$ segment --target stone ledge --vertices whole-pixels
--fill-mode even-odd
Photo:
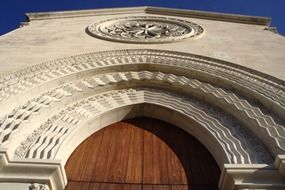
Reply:
[[[45,184],[49,186],[53,190],[60,190],[64,189],[67,182],[65,171],[60,161],[48,161],[40,160],[32,159],[34,160],[21,159],[17,159],[11,160],[7,153],[6,149],[0,149],[0,182],[17,183],[31,183],[29,184],[36,183]]]
[[[75,17],[98,16],[102,15],[123,14],[142,13],[155,14],[175,16],[194,18],[214,20],[230,22],[249,24],[260,25],[264,25],[269,26],[271,23],[271,18],[268,17],[250,16],[234,14],[228,14],[211,12],[182,9],[155,7],[147,6],[145,7],[118,8],[94,9],[87,10],[65,11],[48,12],[28,13],[26,15],[29,21],[36,20],[52,19],[67,18]]]
[[[274,163],[276,167],[277,168],[279,169],[277,170],[285,176],[285,155],[277,155],[276,159]]]
[[[214,20],[230,22],[242,23],[247,24],[265,25],[269,26],[271,23],[271,18],[267,17],[252,16],[235,14],[231,14],[219,13],[207,11],[190,10],[182,9],[165,8],[157,7],[146,7],[146,13],[154,14],[158,14],[176,16],[187,17],[203,19]]]
[[[140,13],[144,13],[146,8],[147,7],[132,7],[130,8],[114,8],[94,9],[79,10],[65,11],[60,11],[48,12],[44,12],[26,13],[28,20],[29,21],[36,20],[55,19],[65,18],[80,17],[96,16],[105,15],[114,15],[123,14]]]
[[[222,190],[248,189],[285,189],[285,178],[274,165],[260,164],[225,164],[220,178],[219,185],[219,189]],[[278,160],[278,155],[275,159]]]

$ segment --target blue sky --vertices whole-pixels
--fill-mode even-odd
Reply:
[[[139,6],[155,6],[187,9],[209,11],[250,15],[272,17],[272,26],[276,26],[280,34],[285,35],[285,0],[1,0],[0,5],[0,35],[4,34],[18,27],[20,22],[25,21],[25,13],[30,12],[58,11],[65,10],[91,9],[100,8],[122,7]]]

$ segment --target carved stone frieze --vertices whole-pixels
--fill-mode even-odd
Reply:
[[[114,109],[114,106],[121,106],[132,103],[147,102],[159,103],[160,101],[165,102],[169,102],[176,98],[173,110],[181,100],[185,106],[185,110],[182,112],[188,112],[189,107],[194,106],[193,109],[198,111],[196,118],[203,113],[197,110],[203,110],[204,114],[208,110],[212,109],[211,113],[212,117],[220,120],[223,125],[217,123],[213,120],[213,125],[220,125],[219,130],[216,130],[218,140],[227,133],[228,137],[223,137],[223,139],[232,139],[230,140],[222,140],[221,144],[228,144],[223,148],[232,147],[228,150],[233,163],[270,163],[273,159],[258,141],[252,141],[251,144],[245,142],[249,139],[244,138],[243,134],[239,134],[239,132],[234,132],[236,124],[227,122],[224,120],[231,120],[229,116],[226,114],[213,108],[202,102],[194,99],[189,99],[188,97],[178,96],[169,92],[151,89],[127,89],[125,90],[120,90],[107,92],[93,96],[89,98],[76,103],[53,117],[57,119],[53,123],[54,125],[61,124],[59,127],[72,129],[72,122],[66,122],[66,126],[62,126],[62,120],[67,121],[67,118],[75,114],[81,114],[80,118],[83,120],[89,119],[85,112],[89,112],[89,115],[99,114],[110,109]],[[27,148],[32,146],[24,146],[25,142],[17,150],[16,153],[17,157],[23,157],[23,152],[28,152]],[[41,145],[35,145],[39,148],[33,149],[33,151],[40,149],[42,153],[47,151],[44,149],[51,150],[45,145],[41,148]],[[257,153],[253,147],[261,147],[260,151],[264,154],[262,158],[256,155]],[[37,143],[41,142],[40,137],[47,140],[50,138],[44,135],[42,136],[38,135]],[[49,120],[43,125],[47,129],[50,124]],[[223,132],[223,130],[229,130],[235,135],[231,137],[229,132]],[[235,139],[242,141],[241,146]],[[30,151],[29,155],[38,155]],[[235,147],[240,147],[240,150],[235,150]],[[159,96],[155,97],[155,93],[159,93]],[[51,128],[50,132],[54,131],[54,128]],[[118,104],[114,104],[114,102],[119,102]],[[57,139],[53,139],[53,141],[57,141]],[[34,159],[38,157],[30,157]],[[247,154],[250,154],[249,159]],[[202,117],[201,120],[199,121],[203,122]],[[128,98],[122,98],[124,97],[130,97]],[[113,105],[110,108],[109,105]],[[61,139],[61,136],[57,137]],[[162,99],[166,98],[165,101]],[[93,114],[91,110],[93,110]]]
[[[96,86],[101,85],[107,85],[115,82],[119,84],[120,81],[143,80],[149,79],[156,80],[161,80],[169,82],[175,84],[179,89],[179,85],[184,86],[184,89],[191,88],[197,89],[201,89],[205,94],[209,94],[215,95],[218,99],[222,100],[222,99],[226,100],[229,105],[235,105],[238,111],[250,114],[244,118],[250,121],[250,120],[257,121],[258,125],[261,125],[262,129],[266,129],[273,128],[267,131],[272,138],[277,140],[279,135],[281,139],[284,133],[276,133],[273,131],[280,131],[283,127],[276,124],[272,119],[268,121],[268,116],[264,115],[261,111],[254,108],[243,100],[239,100],[239,98],[228,93],[218,88],[212,86],[208,84],[204,84],[199,81],[186,78],[182,76],[179,77],[172,74],[165,74],[160,72],[156,73],[157,72],[140,71],[142,72],[127,72],[113,73],[101,75],[89,78],[72,83],[63,85],[62,87],[59,87],[53,91],[47,93],[42,95],[41,97],[47,97],[48,95],[52,97],[58,97],[57,101],[65,97],[61,94],[68,94],[71,96],[76,96],[76,91],[80,94],[85,91],[91,90]],[[39,136],[43,132],[42,127],[47,128],[60,117],[59,116],[55,118],[51,118],[52,122],[48,122],[40,127],[38,131],[37,129],[16,151],[18,157],[22,157],[34,141],[36,136]],[[62,111],[60,115],[65,115]],[[253,118],[252,115],[257,115]],[[76,102],[75,106],[79,104]],[[263,124],[265,120],[267,123]],[[40,100],[43,98],[37,98]],[[206,110],[210,110],[208,107]],[[71,108],[66,109],[70,110]]]
[[[268,161],[273,160],[270,154],[268,154],[268,150],[259,142],[253,133],[244,127],[242,127],[238,121],[220,109],[217,108],[209,105],[204,102],[198,101],[193,101],[195,105],[199,105],[200,108],[209,114],[213,116],[218,120],[226,127],[230,130],[233,137],[237,138],[248,153],[254,152],[254,154],[251,154],[251,158],[257,163],[271,163]],[[245,140],[240,140],[242,139],[247,139]]]
[[[21,108],[27,108],[31,110],[30,104],[35,105],[34,102],[41,103],[44,105],[49,105],[52,100],[58,102],[67,97],[73,96],[73,100],[77,96],[79,96],[86,91],[92,91],[94,87],[107,85],[113,83],[119,84],[124,81],[149,80],[149,85],[153,81],[164,81],[172,84],[178,88],[183,85],[185,90],[189,88],[194,88],[190,91],[194,92],[198,90],[210,96],[214,95],[217,99],[224,100],[229,105],[234,105],[239,112],[249,114],[244,118],[249,121],[251,120],[256,121],[257,125],[268,134],[273,141],[280,141],[284,137],[284,133],[279,133],[274,131],[281,131],[283,127],[275,123],[274,120],[268,120],[268,116],[264,115],[261,111],[253,107],[244,100],[241,100],[236,96],[223,90],[197,80],[189,79],[183,76],[179,76],[157,72],[142,71],[140,72],[129,72],[109,73],[88,78],[63,85],[53,90],[43,94],[38,98],[33,101],[31,101]],[[15,155],[17,157],[23,157],[39,136],[41,136],[51,125],[53,130],[58,127],[53,125],[58,120],[65,117],[68,111],[73,111],[75,107],[70,107],[55,116],[51,117],[48,121],[43,124],[30,135],[17,149]],[[228,122],[229,119],[222,119],[226,117],[219,116],[221,122],[226,126],[238,126],[237,123]],[[243,137],[247,137],[247,139],[251,139],[249,134],[246,136],[245,130],[241,130],[238,133],[232,132],[235,137],[240,140],[240,135],[245,134]],[[14,130],[4,126],[5,134],[10,135]],[[79,122],[68,115],[65,120],[70,120],[70,122]],[[207,106],[204,110],[211,113],[211,108]],[[84,101],[77,103],[73,105],[79,107]],[[105,95],[99,95],[96,99],[107,96]],[[253,144],[257,144],[252,142],[253,143],[247,143],[249,148]],[[10,114],[10,116],[17,116],[17,114]],[[255,160],[261,159],[258,156]],[[267,160],[266,156],[262,157]],[[264,123],[265,120],[268,123]],[[254,149],[253,147],[248,149]],[[240,127],[236,128],[240,129]]]
[[[15,153],[15,157],[20,158],[21,158],[25,157],[27,153],[30,148],[35,142],[46,130],[50,128],[54,130],[55,127],[52,127],[56,122],[57,121],[64,118],[69,118],[68,113],[75,110],[77,108],[89,102],[90,101],[94,101],[102,99],[106,97],[122,93],[129,93],[134,91],[134,89],[131,89],[127,90],[120,90],[112,92],[102,94],[88,98],[88,100],[83,100],[72,105],[62,110],[58,113],[49,118],[39,127],[32,132],[24,142],[22,142],[20,146],[16,149]],[[76,122],[72,124],[77,124],[79,120],[76,120]]]
[[[248,94],[259,99],[258,101],[264,104],[264,106],[273,111],[280,116],[285,112],[285,91],[284,82],[277,79],[246,68],[229,63],[200,56],[167,51],[151,50],[141,50],[131,50],[113,51],[85,54],[57,60],[33,66],[17,71],[0,76],[0,101],[1,107],[5,106],[4,101],[10,100],[10,105],[15,102],[13,98],[22,93],[31,91],[35,87],[41,87],[44,89],[45,84],[63,77],[72,76],[78,72],[85,72],[113,65],[121,65],[134,64],[141,65],[150,63],[158,67],[163,66],[168,66],[173,67],[173,73],[176,69],[182,68],[190,72],[196,72],[199,79],[199,73],[204,73],[213,77],[218,77],[219,79],[207,81],[213,84],[219,80],[223,80],[230,84],[232,88],[239,90],[239,93]],[[38,95],[35,93],[27,95],[29,96]],[[23,98],[19,101],[28,101]],[[3,108],[4,111],[9,108]],[[222,84],[220,82],[216,84]],[[264,101],[262,98],[266,98]]]
[[[39,127],[32,132],[27,138],[24,142],[22,142],[20,146],[16,149],[15,153],[15,157],[21,158],[24,157],[28,150],[38,138],[46,129],[52,126],[55,122],[55,121],[64,116],[65,112],[69,111],[67,109],[66,111],[62,111],[55,115],[50,118],[46,121]]]
[[[106,20],[96,23],[91,24],[88,28],[88,32],[92,35],[103,39],[121,42],[138,43],[161,43],[170,42],[196,36],[202,34],[204,30],[202,27],[194,23],[184,20],[176,19],[167,17],[145,16],[133,16],[131,17],[127,17],[117,18]]]

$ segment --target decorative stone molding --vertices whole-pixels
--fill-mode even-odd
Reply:
[[[280,173],[284,176],[285,176],[285,155],[277,155],[276,159],[275,160],[274,164]]]
[[[219,189],[222,190],[252,190],[250,189],[257,190],[270,190],[285,189],[285,182],[284,177],[278,170],[274,165],[258,164],[246,165],[248,164],[238,164],[234,165],[230,164],[225,164],[224,168],[221,175],[219,183]]]
[[[264,30],[269,31],[273,33],[278,34],[278,32],[277,27],[273,27],[267,26],[264,28]]]
[[[30,183],[27,190],[33,189],[40,190],[63,190],[67,182],[65,171],[63,167],[59,161],[45,161],[35,160],[11,159],[7,153],[5,149],[0,149],[0,182],[12,183],[16,182],[17,183]]]
[[[160,43],[171,42],[191,37],[197,36],[203,33],[204,29],[200,26],[194,23],[184,20],[176,19],[168,17],[146,16],[134,16],[130,17],[123,17],[110,19],[94,23],[88,26],[87,30],[91,35],[102,39],[120,42],[137,43]]]
[[[28,190],[49,190],[49,189],[48,185],[45,184],[33,183],[29,186]]]
[[[269,76],[252,70],[226,62],[200,56],[167,51],[151,50],[123,50],[121,51],[113,51],[85,54],[56,60],[51,62],[33,66],[11,73],[0,76],[1,87],[0,88],[0,105],[3,109],[0,110],[0,115],[3,115],[3,110],[12,111],[11,109],[17,105],[23,104],[30,99],[25,97],[36,97],[41,92],[45,91],[58,80],[65,82],[71,81],[81,76],[91,76],[93,72],[98,73],[102,68],[116,69],[120,66],[121,69],[127,69],[131,65],[138,69],[150,65],[149,69],[171,72],[180,76],[183,72],[185,76],[194,76],[198,79],[225,88],[232,88],[241,94],[250,98],[254,98],[264,106],[283,119],[285,112],[285,91],[284,82],[275,78]],[[22,94],[21,99],[15,97]]]
[[[166,92],[151,89],[135,90],[130,89],[126,91],[127,90],[112,91],[97,95],[77,103],[63,111],[60,114],[53,117],[58,119],[54,121],[52,125],[48,122],[42,125],[47,127],[46,128],[45,132],[40,134],[33,133],[33,136],[38,136],[37,142],[31,146],[32,141],[28,141],[22,144],[23,145],[16,150],[16,155],[21,157],[26,153],[26,158],[51,158],[52,152],[57,152],[56,148],[60,148],[61,144],[53,144],[53,142],[63,142],[66,137],[74,130],[79,127],[78,123],[84,124],[84,120],[92,118],[119,107],[136,104],[149,103],[163,105],[177,111],[190,114],[188,117],[193,118],[190,113],[195,112],[200,114],[193,117],[196,118],[202,114],[205,118],[200,118],[197,122],[204,126],[205,122],[202,120],[207,120],[207,122],[214,121],[212,128],[216,128],[213,132],[214,135],[221,144],[226,144],[224,148],[230,147],[228,155],[230,159],[229,163],[271,163],[272,161],[270,156],[260,143],[259,143],[249,135],[247,133],[245,129],[241,129],[231,118],[222,112],[208,106],[200,101],[190,99],[186,97],[181,97],[177,95]],[[179,105],[180,99],[185,106],[184,110],[179,111],[183,106]],[[230,141],[220,139],[221,136],[224,139],[231,139]],[[195,106],[195,111],[189,108]],[[211,115],[212,119],[205,119]],[[57,131],[62,131],[55,136]],[[204,115],[207,111],[209,116]],[[235,147],[239,147],[237,151],[236,152]],[[47,144],[44,142],[49,142],[52,144]],[[220,123],[216,123],[218,120]],[[225,133],[227,137],[224,137]],[[236,139],[239,139],[239,143]]]
[[[176,16],[192,18],[197,18],[211,20],[216,20],[237,23],[249,24],[269,26],[271,22],[271,18],[265,17],[261,17],[241,15],[232,14],[218,13],[203,11],[192,10],[180,9],[167,8],[157,7],[146,6],[142,7],[115,8],[107,9],[109,8],[103,9],[84,10],[62,11],[53,12],[27,13],[26,15],[30,21],[37,20],[50,19],[67,18],[72,17],[72,18],[76,17],[93,16],[104,16],[107,14],[109,15],[110,13],[119,15],[120,14],[141,14],[139,13],[155,14],[172,16]]]
[[[24,157],[28,149],[37,139],[48,127],[52,127],[54,122],[65,114],[64,113],[63,111],[50,118],[45,122],[40,127],[36,129],[29,135],[25,141],[20,144],[22,145],[18,147],[15,153],[15,157],[22,158]]]
[[[219,88],[206,83],[201,82],[197,80],[189,79],[183,76],[178,76],[171,74],[166,74],[159,72],[153,72],[143,71],[139,72],[123,72],[106,74],[83,79],[57,88],[54,90],[40,96],[36,102],[45,102],[45,105],[49,105],[54,100],[59,103],[64,99],[72,97],[73,101],[77,99],[76,96],[82,97],[82,93],[85,94],[96,93],[95,89],[112,84],[116,84],[118,86],[124,82],[130,82],[135,86],[145,86],[149,85],[151,86],[161,81],[165,81],[161,84],[157,86],[167,88],[167,83],[171,84],[171,90],[193,96],[198,98],[201,96],[205,98],[202,100],[221,108],[227,107],[230,109],[230,113],[241,120],[247,121],[242,128],[239,124],[232,124],[230,120],[227,121],[228,125],[236,127],[237,132],[233,131],[231,133],[243,142],[250,141],[246,144],[256,144],[252,138],[244,130],[244,126],[248,126],[248,130],[254,131],[252,133],[253,135],[256,130],[263,131],[264,135],[260,136],[260,139],[267,142],[267,145],[273,152],[273,156],[277,154],[276,147],[280,147],[282,150],[283,144],[282,140],[285,136],[282,126],[276,123],[268,114],[264,114],[261,110],[252,105],[244,99],[241,99],[230,91],[228,92]],[[27,149],[43,132],[47,127],[56,128],[53,124],[56,120],[65,115],[65,112],[60,112],[56,117],[52,117],[44,124],[33,132],[22,144],[16,151],[16,156],[21,157],[27,152]],[[9,135],[13,132],[13,125],[8,125],[12,127],[7,127],[2,133]],[[238,136],[243,133],[247,137],[242,139],[247,139],[246,141],[243,140]],[[78,123],[80,117],[71,120],[75,123]],[[248,149],[254,149],[258,152],[259,148],[252,147]],[[212,108],[207,107],[207,112],[211,112]],[[257,157],[263,158],[267,156],[261,155]],[[5,135],[0,133],[0,137]],[[269,141],[272,145],[268,145]],[[265,152],[260,150],[260,153]],[[180,91],[182,87],[184,90]],[[145,84],[146,79],[148,82]],[[141,83],[137,82],[141,80]]]

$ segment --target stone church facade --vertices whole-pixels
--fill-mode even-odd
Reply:
[[[271,27],[269,18],[150,7],[124,8],[38,13],[27,13],[28,22],[22,23],[22,27],[0,37],[0,189],[40,189],[63,190],[69,182],[64,167],[74,150],[91,135],[114,123],[132,118],[145,117],[154,118],[172,124],[193,136],[208,150],[221,171],[217,187],[222,190],[261,189],[285,189],[285,50],[285,39]]]

